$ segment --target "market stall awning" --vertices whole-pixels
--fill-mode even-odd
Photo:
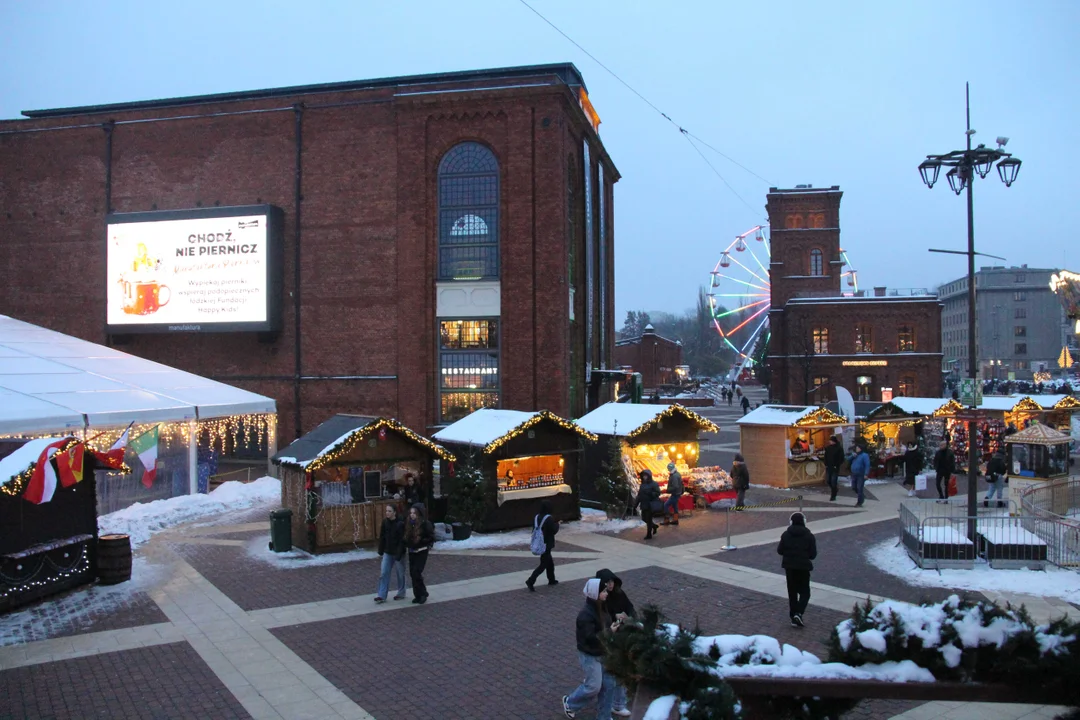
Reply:
[[[946,415],[950,415],[963,408],[956,400],[940,398],[897,397],[875,409],[866,416],[867,421],[874,421],[895,418],[932,417]]]
[[[490,453],[511,438],[544,421],[549,421],[577,434],[583,439],[593,442],[597,441],[597,436],[571,421],[562,418],[548,411],[531,412],[501,409],[482,408],[434,434],[433,438],[443,443],[464,445],[483,448],[482,453]]]
[[[391,418],[343,414],[337,414],[274,455],[271,461],[277,464],[297,467],[307,471],[313,471],[330,462],[337,456],[348,454],[363,439],[383,429],[397,433],[413,444],[422,448],[433,457],[453,461],[455,457],[444,448],[417,434],[396,420]]]
[[[850,425],[845,418],[825,408],[816,406],[774,405],[764,405],[750,412],[736,421],[740,425],[758,425],[792,427],[835,426]]]
[[[681,416],[696,424],[701,432],[716,432],[720,429],[712,422],[678,404],[641,404],[608,402],[580,418],[576,421],[579,426],[593,434],[632,438],[651,428],[668,417]]]
[[[1004,443],[1012,443],[1042,445],[1058,445],[1071,443],[1072,437],[1042,424],[1033,424],[1025,429],[1004,437]]]
[[[130,422],[145,423],[205,419],[248,414],[276,413],[276,404],[273,399],[54,331],[0,315],[0,434],[32,434],[78,428],[120,426]]]

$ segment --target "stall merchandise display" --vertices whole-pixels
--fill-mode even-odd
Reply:
[[[732,479],[728,473],[718,466],[697,467],[690,471],[690,480],[697,489],[704,493],[710,493],[733,489]]]
[[[517,490],[547,487],[564,484],[565,480],[563,474],[547,474],[516,480],[510,483],[505,483],[500,485],[500,490]]]

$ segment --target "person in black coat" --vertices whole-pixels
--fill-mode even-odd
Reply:
[[[908,490],[909,497],[915,495],[915,490],[916,476],[922,468],[923,460],[922,455],[915,442],[909,442],[906,447],[906,450],[903,456],[903,460],[905,467],[905,478],[903,484]]]
[[[751,403],[750,403],[749,399],[746,395],[742,395],[741,404],[740,402],[743,412],[744,417],[749,412]]]
[[[636,609],[622,588],[622,580],[606,567],[597,572],[596,577],[608,591],[605,609],[610,617],[615,622],[623,622],[636,618]],[[616,684],[612,704],[612,714],[627,717],[633,715],[627,708],[627,689],[620,684]]]
[[[649,540],[658,529],[658,525],[653,522],[654,513],[660,502],[660,488],[653,478],[650,470],[644,469],[639,473],[640,481],[639,491],[635,500],[634,509],[641,508],[641,516],[647,527],[647,534],[644,539]]]
[[[384,603],[388,593],[391,574],[396,574],[398,589],[393,599],[397,600],[405,598],[406,592],[404,561],[406,552],[405,541],[405,522],[398,516],[394,505],[387,504],[379,538],[378,553],[381,559],[381,570],[377,594],[374,600],[378,603]]]
[[[939,496],[939,501],[947,501],[946,491],[943,488],[943,481],[947,483],[955,471],[956,463],[955,454],[949,446],[947,437],[941,443],[939,448],[934,457],[934,465],[936,486]]]
[[[539,512],[534,519],[534,528],[539,526],[543,535],[546,550],[540,555],[540,563],[526,582],[529,591],[534,591],[535,582],[542,572],[547,572],[548,585],[559,585],[555,578],[552,552],[555,542],[555,535],[559,529],[559,522],[552,515],[551,504],[547,499],[540,502]]]
[[[423,604],[427,601],[428,595],[422,574],[427,562],[430,548],[435,544],[434,531],[431,523],[427,521],[425,509],[423,503],[417,503],[409,510],[409,517],[405,527],[405,542],[409,558],[409,569],[414,595],[413,604]]]
[[[585,603],[576,620],[576,641],[580,665],[584,675],[583,681],[573,692],[562,698],[563,710],[567,718],[574,718],[578,712],[595,700],[597,707],[596,717],[606,720],[610,717],[616,680],[603,666],[603,648],[600,637],[609,626],[612,631],[618,630],[618,623],[613,621],[605,607],[609,591],[598,578],[590,578],[584,587]]]
[[[838,491],[838,481],[840,469],[845,459],[844,449],[837,435],[831,435],[824,452],[824,465],[826,469],[827,482],[830,489],[830,501],[835,501]]]
[[[736,453],[730,473],[733,483],[733,489],[737,491],[737,496],[735,510],[742,511],[745,501],[745,493],[750,485],[750,475],[744,459],[740,453]]]
[[[791,514],[789,527],[782,535],[776,552],[782,556],[782,567],[785,571],[789,600],[789,613],[792,627],[804,627],[803,618],[810,595],[810,573],[813,568],[813,561],[817,554],[815,535],[805,526],[805,516],[800,511]]]

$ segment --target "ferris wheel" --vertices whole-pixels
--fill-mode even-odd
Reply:
[[[770,338],[769,313],[771,306],[770,262],[771,256],[770,240],[767,236],[767,225],[757,225],[737,236],[723,249],[719,260],[710,274],[710,288],[707,294],[713,323],[725,346],[733,354],[732,368],[728,379],[739,379],[745,370],[758,362],[754,358],[760,348],[767,344]],[[841,282],[846,284],[849,293],[857,293],[857,273],[850,265],[846,252],[841,249],[840,255],[843,262]]]

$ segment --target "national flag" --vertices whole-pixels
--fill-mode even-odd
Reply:
[[[68,442],[68,438],[63,438],[46,446],[41,452],[32,472],[31,477],[23,496],[27,500],[35,504],[42,504],[50,501],[55,493],[57,482],[57,477],[55,469],[51,461],[61,446]]]
[[[67,449],[58,453],[55,458],[60,482],[63,487],[70,487],[79,482],[83,479],[84,463],[84,445],[81,441],[73,444]]]
[[[153,429],[133,439],[130,444],[132,451],[137,454],[145,469],[142,481],[145,487],[151,487],[156,473],[156,464],[158,453],[159,426],[155,425]]]
[[[133,421],[124,431],[120,437],[113,444],[108,451],[104,452],[92,451],[97,461],[105,467],[118,470],[124,468],[124,458],[125,450],[128,444],[129,434],[133,425]]]

